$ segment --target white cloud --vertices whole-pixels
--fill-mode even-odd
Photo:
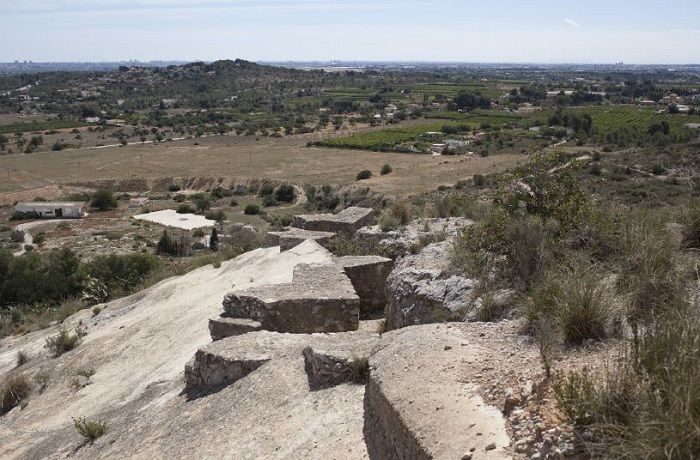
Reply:
[[[579,23],[573,19],[569,18],[567,18],[563,21],[567,24],[575,28],[579,28],[581,27],[580,23]]]

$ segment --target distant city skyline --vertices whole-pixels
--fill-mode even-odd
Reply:
[[[0,32],[0,61],[68,62],[125,61],[187,61],[243,58],[254,61],[394,61],[548,63],[696,64],[700,62],[700,24],[700,3],[696,0],[671,0],[664,2],[646,0],[590,1],[564,5],[558,0],[533,0],[526,2],[511,0],[474,1],[442,0],[337,1],[325,0],[2,0],[4,24]]]

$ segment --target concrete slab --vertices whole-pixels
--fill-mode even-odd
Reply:
[[[216,221],[207,219],[203,216],[192,214],[180,214],[171,209],[132,216],[135,219],[156,223],[168,227],[189,230],[200,228],[207,228],[216,226]]]

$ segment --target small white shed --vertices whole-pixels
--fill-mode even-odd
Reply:
[[[15,206],[15,210],[24,213],[36,213],[41,218],[80,218],[85,216],[84,203],[80,202],[20,202]]]

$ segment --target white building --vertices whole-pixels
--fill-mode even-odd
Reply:
[[[15,210],[24,213],[36,213],[39,218],[80,218],[85,216],[84,203],[80,202],[20,202],[15,206]]]

